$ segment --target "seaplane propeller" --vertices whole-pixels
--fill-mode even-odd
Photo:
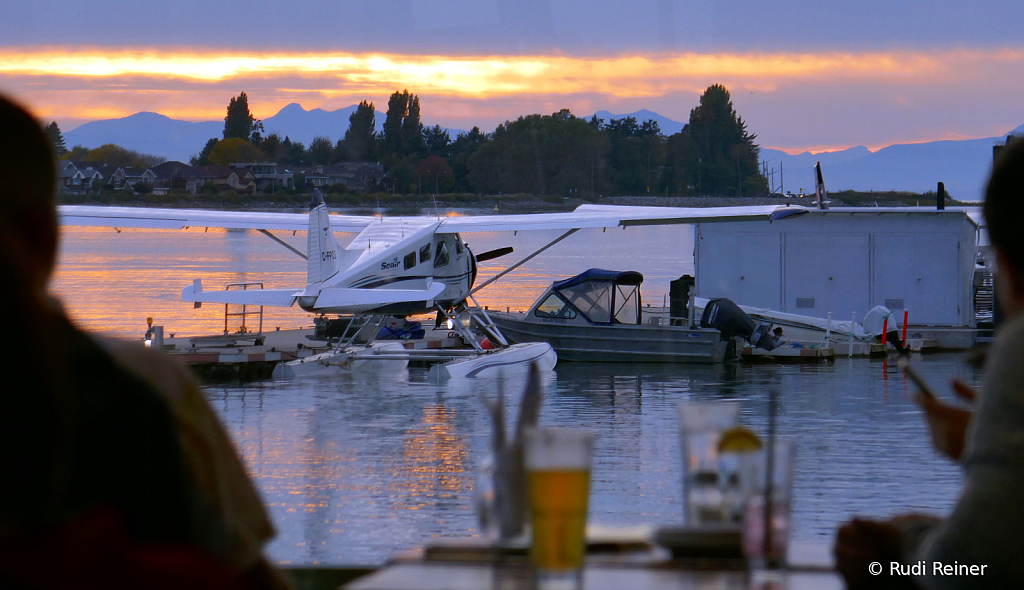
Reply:
[[[483,262],[501,257],[511,253],[515,250],[511,247],[504,247],[485,252],[478,255],[476,255],[476,262]]]

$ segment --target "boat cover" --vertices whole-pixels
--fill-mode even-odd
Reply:
[[[642,283],[643,279],[642,274],[636,271],[614,271],[592,268],[580,274],[565,280],[556,282],[551,285],[554,290],[560,290],[572,287],[588,281],[611,281],[617,284],[632,285],[638,285]]]

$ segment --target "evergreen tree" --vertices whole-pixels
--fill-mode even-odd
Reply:
[[[383,150],[385,154],[395,157],[414,155],[422,155],[425,151],[425,145],[423,137],[423,128],[420,118],[420,104],[418,96],[405,91],[393,93],[389,99],[383,134]]]
[[[63,136],[56,121],[52,121],[44,130],[54,148],[54,152],[58,158],[63,156],[68,153]]]
[[[689,133],[696,151],[699,165],[700,182],[704,194],[727,194],[752,196],[767,191],[767,186],[758,168],[759,147],[752,141],[757,137],[747,133],[746,124],[737,114],[732,105],[730,93],[723,85],[716,84],[707,88],[700,98],[699,105],[691,110],[689,122],[685,131]]]
[[[425,150],[425,146],[423,132],[423,126],[420,119],[420,104],[419,97],[415,95],[410,95],[408,101],[408,107],[406,115],[402,123],[402,149],[405,154],[420,154]]]
[[[488,139],[487,135],[481,132],[479,127],[474,127],[467,133],[460,133],[448,148],[450,154],[449,163],[453,170],[454,182],[454,190],[462,192],[472,192],[474,188],[469,181],[469,169],[468,162],[481,146],[487,143]]]
[[[409,94],[407,90],[401,93],[397,91],[390,96],[383,131],[383,148],[386,153],[397,155],[402,155],[403,123],[408,112]]]
[[[333,156],[333,147],[329,138],[322,136],[316,136],[310,144],[308,151],[308,159],[311,163],[324,165],[329,164]]]
[[[374,159],[376,154],[375,109],[373,102],[361,101],[349,118],[350,125],[342,141],[339,145],[340,149],[335,159],[342,161],[370,161]]]
[[[424,141],[429,154],[444,157],[448,157],[449,147],[451,143],[449,132],[438,125],[433,127],[425,128],[423,132]]]
[[[272,133],[263,140],[259,146],[263,156],[263,161],[276,163],[280,160],[282,149],[282,141],[278,134]]]
[[[220,140],[216,138],[210,138],[199,155],[191,158],[190,163],[192,165],[207,165],[212,163],[209,157],[211,152]]]
[[[263,127],[262,122],[254,118],[249,110],[247,94],[243,91],[238,97],[232,97],[227,108],[223,139],[238,138],[258,144],[262,139],[261,134]]]
[[[309,164],[305,147],[301,142],[292,142],[287,135],[285,139],[282,143],[280,152],[281,156],[281,163],[287,165],[300,166]]]

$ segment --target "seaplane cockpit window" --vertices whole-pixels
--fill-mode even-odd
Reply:
[[[640,324],[640,312],[639,289],[639,285],[616,285],[615,304],[616,308],[614,316],[616,323],[627,324]]]
[[[446,242],[442,241],[438,242],[435,254],[434,268],[443,267],[449,263],[449,256]]]
[[[457,238],[455,242],[456,254],[460,256],[463,252],[463,245],[461,239]]]
[[[552,293],[547,299],[537,307],[534,313],[537,317],[548,318],[572,319],[577,316],[576,311],[557,295]]]
[[[404,258],[404,269],[407,270],[415,266],[417,262],[416,261],[416,251],[407,254]]]
[[[608,324],[612,322],[611,297],[612,281],[589,281],[560,291],[568,299],[570,303],[583,313],[591,322]]]
[[[425,244],[419,251],[419,263],[425,263],[431,259],[431,244]]]

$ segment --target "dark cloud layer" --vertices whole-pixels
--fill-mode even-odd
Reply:
[[[265,0],[215,2],[187,0],[148,3],[135,0],[37,0],[33,2],[7,2],[0,24],[0,43],[6,46],[44,45],[137,46],[195,46],[243,49],[285,48],[360,51],[518,54],[557,51],[578,55],[673,50],[702,51],[791,51],[825,49],[992,47],[1021,44],[1024,3],[1017,0],[982,1],[942,0],[898,2],[883,0],[778,0],[770,3],[745,0],[642,0],[626,3],[607,0],[394,0],[382,3],[299,0],[287,3]]]

